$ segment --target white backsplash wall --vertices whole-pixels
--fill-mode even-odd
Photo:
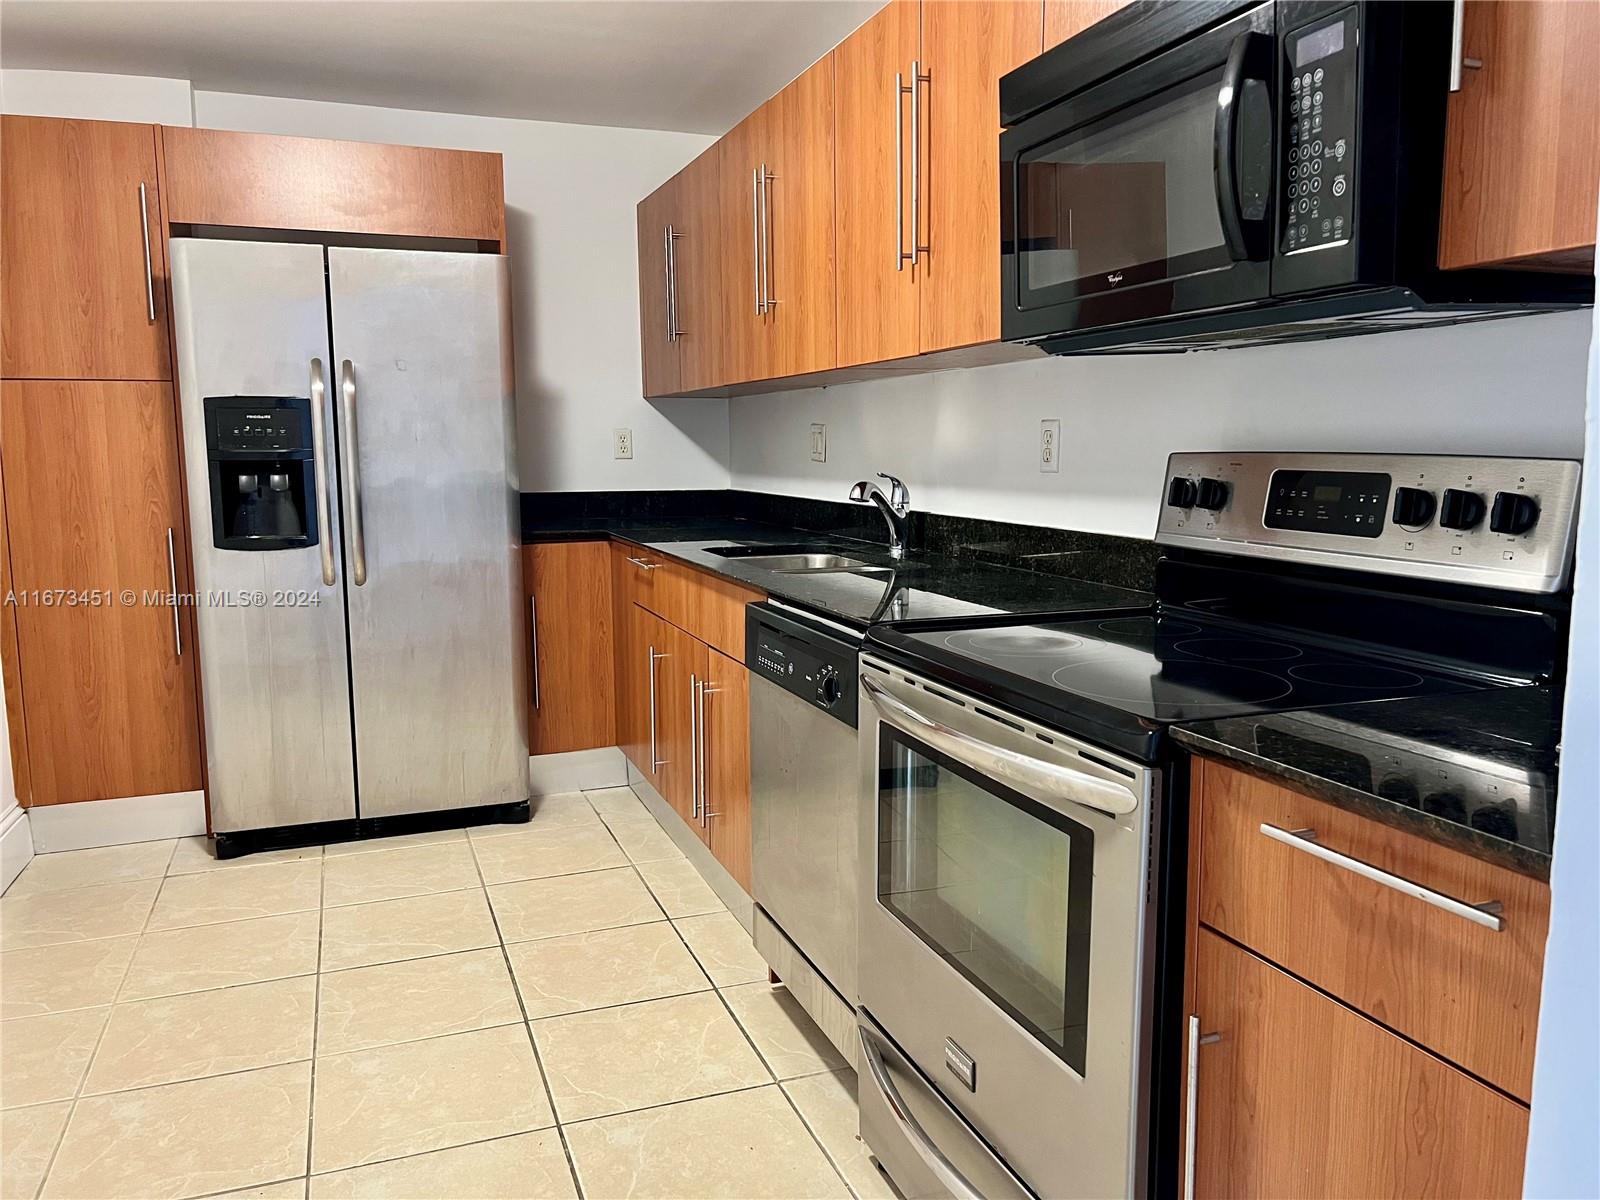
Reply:
[[[512,260],[520,479],[524,491],[609,489],[718,488],[728,486],[726,404],[721,399],[648,403],[641,396],[635,208],[637,202],[696,155],[712,138],[700,135],[434,113],[195,90],[195,124],[199,127],[500,152],[504,157],[507,235]],[[633,430],[634,459],[613,460],[611,430],[620,427]]]
[[[1216,449],[1396,451],[1581,457],[1589,313],[1573,312],[1494,322],[1480,326],[1396,333],[1294,345],[1167,356],[1045,359],[731,400],[730,404],[732,486],[842,501],[851,483],[883,469],[907,483],[915,508],[927,511],[1138,537],[1153,536],[1168,453]],[[1039,421],[1061,420],[1060,472],[1038,471]],[[827,462],[810,462],[810,424],[827,424]]]

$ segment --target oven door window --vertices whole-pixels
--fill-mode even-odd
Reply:
[[[1060,303],[1095,294],[1172,280],[1230,265],[1232,260],[1219,213],[1214,146],[1222,65],[1067,132],[1022,153],[1016,163],[1017,304],[1024,309]]]
[[[877,896],[882,907],[1082,1076],[1085,1068],[1094,833],[1090,829],[887,726],[880,726],[877,810]]]

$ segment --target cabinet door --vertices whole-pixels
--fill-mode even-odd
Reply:
[[[918,264],[899,258],[913,247],[911,224],[912,186],[910,96],[896,90],[897,75],[907,88],[920,50],[920,0],[892,0],[834,50],[835,92],[837,307],[837,366],[844,367],[912,356],[918,353]]]
[[[651,615],[651,643],[658,653],[656,703],[658,754],[664,762],[657,773],[659,791],[681,818],[703,838],[703,829],[697,815],[698,742],[694,692],[696,683],[703,675],[704,646],[682,630]]]
[[[1040,54],[1042,17],[1039,0],[950,0],[922,5],[922,67],[929,77],[922,98],[928,150],[920,164],[927,252],[921,259],[919,346],[924,353],[995,340],[1000,337],[999,134],[998,84],[1000,76]]]
[[[0,129],[0,233],[4,246],[0,288],[6,298],[0,323],[0,373],[9,378],[170,380],[165,302],[165,280],[155,158],[154,125],[6,116]]]
[[[1217,1034],[1217,1041],[1199,1045],[1195,1148],[1196,1197],[1510,1197],[1520,1195],[1528,1114],[1527,1109],[1208,930],[1200,929],[1196,951],[1196,1008],[1202,1035]]]
[[[633,569],[618,553],[619,547],[614,543],[611,548],[612,561],[613,673],[618,745],[631,763],[654,782],[649,743],[649,707],[650,663],[647,657],[643,631],[644,611],[635,605],[626,587],[628,577],[625,572]]]
[[[720,342],[720,382],[732,384],[768,377],[759,290],[760,282],[759,212],[757,206],[757,171],[763,159],[762,132],[768,114],[763,107],[743,120],[719,140],[718,196],[717,201],[721,304],[716,326]]]
[[[1449,96],[1439,262],[1444,269],[1505,264],[1589,274],[1594,268],[1595,196],[1600,184],[1600,89],[1594,77],[1600,57],[1600,3],[1553,0],[1471,0],[1465,5],[1462,54],[1482,62],[1478,69],[1463,69],[1461,90]]]
[[[818,61],[757,112],[758,158],[770,174],[764,185],[762,219],[765,304],[757,378],[777,378],[825,370],[835,366],[834,94],[833,55]]]
[[[643,200],[637,207],[642,385],[644,397],[670,396],[680,388],[678,345],[674,332],[672,304],[674,287],[673,254],[682,239],[682,218],[678,205],[679,188],[676,176]],[[679,236],[676,242],[669,241],[676,232]]]
[[[523,548],[524,584],[529,595],[531,700],[529,730],[530,754],[548,754],[610,746],[617,743],[612,670],[606,669],[614,657],[609,543],[595,541],[538,544]]]
[[[168,601],[173,590],[186,591],[174,407],[170,386],[159,383],[8,381],[3,386],[0,445],[6,464],[6,503],[33,805],[188,791],[202,786],[190,611]],[[110,594],[103,603],[82,598],[97,589]]]
[[[703,724],[701,769],[704,836],[713,854],[747,892],[751,887],[751,860],[749,674],[745,665],[706,647],[702,664],[704,687],[700,718]]]
[[[1131,0],[1044,0],[1044,31],[1043,44],[1046,50],[1081,32],[1105,17],[1127,5]]]
[[[677,253],[675,261],[680,333],[678,343],[681,391],[690,392],[720,385],[727,381],[726,327],[726,276],[733,268],[728,259],[730,250],[725,232],[721,194],[726,146],[719,139],[678,175],[684,232],[676,244]]]

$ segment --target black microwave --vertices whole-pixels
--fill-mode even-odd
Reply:
[[[1001,78],[1001,336],[1058,353],[1153,352],[1270,343],[1489,318],[1593,302],[1594,277],[1505,270],[1440,271],[1436,264],[1455,7],[1447,0],[1139,0]]]

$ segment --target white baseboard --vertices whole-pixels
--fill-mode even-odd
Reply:
[[[7,889],[35,854],[27,811],[14,803],[0,818],[0,893]]]
[[[650,783],[632,764],[628,764],[629,786],[655,817],[663,829],[747,931],[754,932],[754,904],[752,898],[713,855],[706,845]]]
[[[604,747],[596,749],[532,756],[530,760],[531,795],[535,797],[577,791],[602,789],[628,785],[626,761],[619,747]]]
[[[198,791],[186,792],[51,805],[35,806],[29,810],[29,824],[35,853],[55,852],[205,834],[206,826],[204,792]]]

